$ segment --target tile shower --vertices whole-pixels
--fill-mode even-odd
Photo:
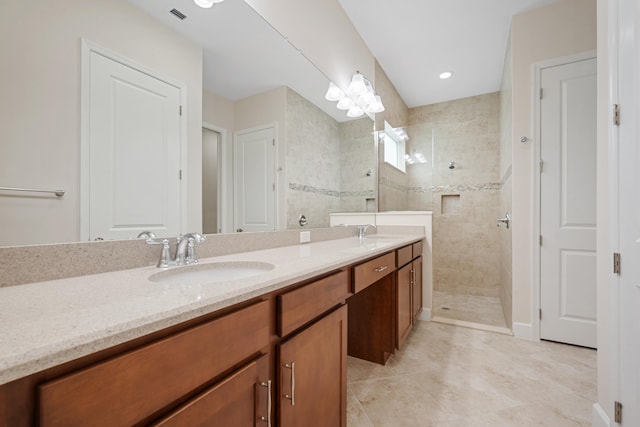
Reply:
[[[500,147],[500,93],[489,94],[409,109],[406,149],[408,157],[406,175],[386,164],[380,168],[380,198],[381,210],[385,210],[385,204],[410,210],[433,210],[433,260],[434,292],[433,313],[434,318],[452,319],[505,328],[506,324],[500,299],[501,289],[511,284],[501,284],[501,242],[506,229],[496,227],[496,220],[505,214],[501,210]]]

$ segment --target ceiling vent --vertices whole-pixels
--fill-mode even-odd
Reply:
[[[186,17],[187,16],[178,10],[174,8],[175,9],[170,10],[170,13],[174,15],[181,20],[184,20]]]

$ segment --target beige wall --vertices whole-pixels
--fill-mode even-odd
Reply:
[[[375,76],[374,85],[377,93],[381,98],[385,107],[385,111],[375,115],[375,130],[384,130],[384,121],[388,122],[392,127],[400,127],[408,125],[408,121],[409,109],[384,71],[376,60],[375,67]]]
[[[233,230],[233,169],[231,166],[233,147],[233,132],[235,128],[234,115],[234,102],[225,98],[205,90],[203,93],[203,122],[209,125],[212,125],[219,130],[224,130],[226,135],[222,142],[224,154],[219,160],[225,164],[223,171],[224,188],[222,192],[221,198],[224,221],[221,225],[224,232],[229,232]]]
[[[384,151],[383,142],[378,147],[379,168],[378,175],[378,198],[377,205],[379,211],[386,211],[405,210],[409,209],[409,184],[407,175],[382,161]],[[380,95],[386,110],[381,113],[375,114],[375,129],[379,131],[385,130],[385,120],[393,127],[403,127],[408,125],[409,110],[385,72],[376,61],[375,66],[375,90]]]
[[[513,321],[529,329],[532,323],[532,295],[534,291],[533,274],[533,256],[534,240],[532,235],[534,206],[533,195],[533,162],[535,141],[525,144],[517,142],[522,135],[529,136],[533,135],[532,110],[532,66],[538,62],[596,49],[596,0],[562,0],[547,6],[515,16],[512,21],[513,83],[512,173],[513,215],[513,262],[512,266],[513,280]]]
[[[286,0],[244,0],[250,5],[298,49],[330,79],[340,87],[346,88],[353,74],[358,70],[373,82],[374,76],[374,57],[347,16],[337,0],[298,0],[294,1]]]
[[[0,157],[0,186],[44,188],[57,187],[67,190],[64,198],[57,200],[52,197],[0,197],[0,245],[75,241],[79,240],[80,122],[80,44],[81,38],[103,47],[187,86],[187,140],[188,226],[192,231],[201,229],[201,168],[200,163],[202,98],[202,52],[199,47],[168,29],[123,0],[63,0],[43,2],[10,1],[4,2],[0,22],[3,33],[0,54],[3,59],[0,75],[3,108],[0,114],[0,139],[3,148]]]

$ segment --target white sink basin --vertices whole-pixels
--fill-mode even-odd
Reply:
[[[184,285],[201,284],[207,284],[232,281],[259,275],[269,272],[275,268],[273,264],[258,262],[252,262],[239,261],[235,262],[221,262],[193,265],[176,268],[156,273],[149,277],[149,280],[156,283]]]

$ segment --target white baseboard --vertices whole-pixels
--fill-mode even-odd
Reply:
[[[592,420],[592,427],[610,427],[610,421],[608,416],[598,402],[593,405]]]
[[[531,341],[535,340],[533,332],[533,328],[531,324],[527,324],[523,323],[513,322],[512,326],[513,326],[512,330],[514,337],[522,339],[530,340]]]
[[[432,319],[432,310],[427,308],[423,308],[422,312],[419,314],[418,319],[424,321],[431,321]]]

